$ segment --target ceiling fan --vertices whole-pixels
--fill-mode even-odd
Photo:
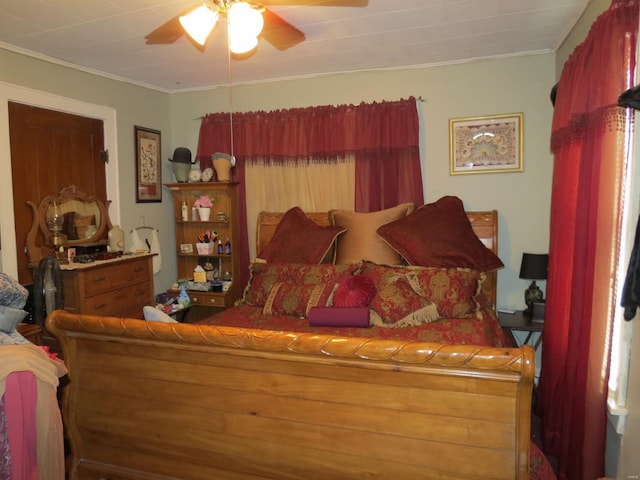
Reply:
[[[328,6],[361,7],[368,5],[368,0],[262,0],[258,1],[248,0],[205,0],[181,13],[145,36],[146,44],[167,44],[174,43],[184,34],[200,51],[204,51],[206,41],[215,27],[219,17],[227,17],[229,46],[232,53],[241,54],[251,51],[256,45],[259,37],[263,38],[279,50],[285,50],[305,40],[305,34],[264,5],[301,6]],[[243,12],[250,17],[250,27],[235,12]]]

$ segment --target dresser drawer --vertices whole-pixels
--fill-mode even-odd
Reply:
[[[116,265],[108,265],[88,270],[83,275],[83,279],[85,296],[88,297],[115,289],[125,289],[134,284],[144,280],[148,280],[151,276],[148,259],[138,259],[130,261],[126,261]]]
[[[188,293],[192,305],[225,308],[233,307],[233,301],[222,293],[212,292],[203,292],[190,290]]]
[[[142,316],[142,307],[145,305],[154,305],[154,300],[151,282],[144,282],[131,285],[112,291],[97,295],[92,296],[85,299],[82,311],[83,314],[106,316],[122,316],[124,312],[133,311],[139,308],[140,312],[136,317]]]

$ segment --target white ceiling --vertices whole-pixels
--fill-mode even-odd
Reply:
[[[285,51],[278,51],[262,39],[254,55],[244,60],[232,60],[230,71],[224,35],[225,25],[220,21],[203,54],[183,37],[172,45],[145,45],[145,35],[193,5],[200,0],[0,0],[0,47],[165,91],[180,91],[205,88],[228,84],[230,79],[236,84],[348,71],[419,66],[466,61],[477,58],[553,51],[558,48],[590,0],[369,0],[368,6],[361,8],[313,6],[318,0],[299,1],[306,6],[273,6],[269,8],[305,33],[305,41]]]

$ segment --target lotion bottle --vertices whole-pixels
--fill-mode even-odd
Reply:
[[[188,208],[185,200],[184,202],[183,200],[181,210],[182,221],[187,221],[188,219]]]

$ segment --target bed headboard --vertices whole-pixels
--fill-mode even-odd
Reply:
[[[496,210],[489,211],[466,212],[475,233],[485,246],[497,255],[498,249],[498,219]],[[278,224],[285,212],[269,212],[263,211],[258,214],[256,236],[256,252],[260,252],[268,243],[272,237]],[[487,272],[487,278],[483,285],[482,289],[484,293],[491,301],[495,310],[497,293],[497,272]],[[330,225],[328,212],[307,212],[307,216],[319,225],[325,226]]]

